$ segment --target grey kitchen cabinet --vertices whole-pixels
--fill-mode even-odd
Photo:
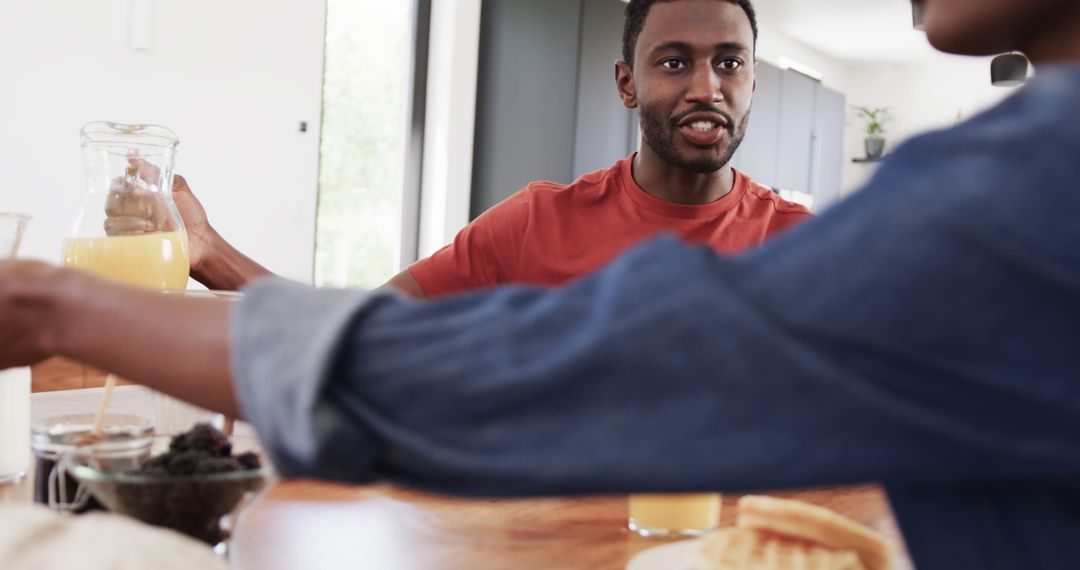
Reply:
[[[818,84],[815,100],[814,125],[814,140],[810,192],[814,197],[815,209],[819,211],[839,199],[842,180],[846,99],[844,94]]]
[[[810,193],[811,167],[813,140],[815,99],[817,82],[801,74],[789,71],[782,73],[779,124],[776,146],[776,166],[777,172],[774,184],[777,188]]]
[[[750,175],[756,182],[770,187],[776,185],[777,173],[777,144],[781,113],[781,91],[782,71],[778,68],[763,62],[758,64],[756,77],[757,85],[746,135],[733,161],[733,166],[741,171]]]
[[[774,189],[801,192],[813,196],[815,210],[819,210],[839,198],[843,160],[843,144],[845,113],[845,96],[813,79],[790,70],[784,70],[766,62],[758,62],[757,85],[747,134],[732,164],[758,183]]]
[[[616,161],[627,156],[637,147],[637,113],[623,107],[615,86],[615,61],[621,58],[621,41],[625,4],[617,0],[585,0],[582,7],[581,42],[577,73],[578,78],[577,89],[576,130],[573,148],[573,177],[611,166]]]
[[[575,125],[578,94],[577,75],[581,30],[582,0],[490,0],[482,4],[473,170],[473,184],[470,211],[473,218],[534,180],[549,180],[565,183],[573,180]]]

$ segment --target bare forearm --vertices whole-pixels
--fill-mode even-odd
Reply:
[[[48,350],[73,358],[201,406],[236,417],[240,415],[233,388],[229,358],[229,301],[166,296],[158,293],[114,285],[74,272],[67,273],[52,290]]]
[[[389,280],[383,287],[392,287],[410,297],[416,299],[426,299],[427,297],[422,288],[407,268]]]
[[[207,255],[198,265],[191,268],[192,277],[211,289],[233,291],[238,290],[251,281],[266,276],[273,275],[270,271],[245,255],[223,239],[216,231],[210,230],[211,234],[207,240],[212,244]]]

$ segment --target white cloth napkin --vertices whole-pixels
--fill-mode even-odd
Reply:
[[[40,506],[20,505],[0,505],[0,566],[5,570],[70,570],[74,569],[101,570],[188,570],[196,568],[202,570],[227,570],[227,563],[213,553],[208,545],[173,531],[145,525],[133,519],[116,514],[94,513],[77,516],[63,516]]]

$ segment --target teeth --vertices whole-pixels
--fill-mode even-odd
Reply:
[[[697,131],[702,132],[706,132],[715,128],[716,126],[714,122],[708,121],[698,121],[690,124],[691,128]]]

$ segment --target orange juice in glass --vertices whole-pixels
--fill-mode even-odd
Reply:
[[[719,493],[687,493],[685,494],[633,494],[629,496],[629,528],[642,536],[699,536],[719,527],[722,500]]]

